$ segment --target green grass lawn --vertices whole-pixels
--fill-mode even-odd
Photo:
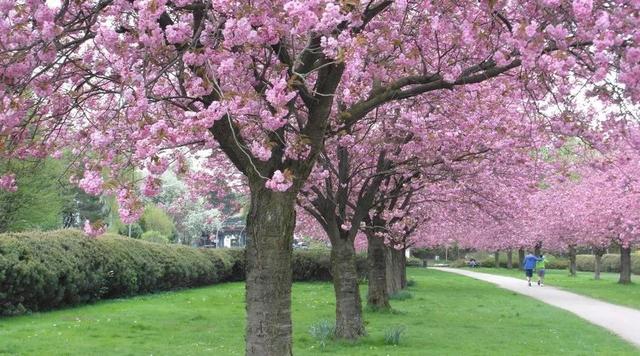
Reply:
[[[632,307],[640,309],[640,284],[634,283],[627,285],[622,285],[617,283],[619,275],[616,273],[601,273],[601,280],[595,280],[593,272],[578,272],[576,277],[571,277],[567,270],[546,270],[545,285],[557,287],[573,292],[613,303]],[[510,276],[524,279],[524,272],[516,269],[511,270],[503,268],[478,268],[472,270],[480,272]],[[631,281],[640,281],[640,276],[634,274]],[[537,281],[537,276],[534,276],[534,281]]]
[[[294,349],[295,355],[458,355],[462,354],[485,355],[561,354],[572,355],[638,355],[638,350],[605,330],[587,323],[569,313],[471,278],[426,269],[409,269],[409,277],[417,283],[409,289],[413,298],[392,301],[395,313],[365,313],[368,336],[353,344],[330,342],[323,351],[307,331],[311,324],[323,319],[334,319],[334,300],[331,283],[296,283],[293,290]],[[0,319],[0,354],[41,355],[243,355],[244,312],[242,283],[230,283],[209,287],[110,301],[69,309],[10,318]],[[402,325],[407,328],[398,346],[385,345],[384,330],[395,325]]]

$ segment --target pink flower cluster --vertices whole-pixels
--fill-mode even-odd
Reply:
[[[83,231],[89,236],[94,238],[104,234],[106,231],[106,226],[101,224],[98,226],[94,226],[94,224],[91,224],[89,220],[85,220],[84,226],[83,227]]]
[[[266,187],[272,190],[277,191],[283,192],[288,190],[292,186],[293,182],[284,175],[280,170],[276,170],[273,175],[271,179],[267,180]]]
[[[0,189],[6,191],[13,192],[17,191],[17,186],[15,176],[14,174],[6,174],[2,176],[0,176]]]
[[[83,189],[88,194],[97,196],[101,194],[103,190],[103,180],[102,175],[99,171],[89,170],[85,170],[83,177],[78,183],[79,187]]]

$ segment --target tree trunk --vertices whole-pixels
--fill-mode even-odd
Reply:
[[[499,268],[500,266],[499,255],[499,251],[495,251],[494,254],[494,266],[495,268]]]
[[[246,310],[247,314],[246,335],[246,355],[275,356],[292,355],[291,287],[292,281],[292,273],[291,262],[293,235],[295,224],[295,194],[288,192],[276,192],[266,189],[263,182],[251,184],[251,206],[247,217],[246,274]]]
[[[374,233],[367,233],[368,247],[367,257],[368,259],[368,288],[367,307],[377,310],[385,310],[390,308],[389,300],[389,296],[387,292],[386,281],[386,248],[383,238],[376,237]]]
[[[507,252],[507,267],[508,269],[512,269],[513,267],[513,252],[510,248]]]
[[[600,248],[596,248],[594,251],[595,256],[594,277],[595,280],[600,280],[600,276],[602,267],[602,257],[604,253],[604,249]]]
[[[523,261],[524,263],[525,252],[523,248],[520,248],[518,251],[518,259],[519,263],[518,264],[518,268],[519,270],[523,270]]]
[[[401,249],[403,250],[399,250],[398,268],[400,273],[400,281],[401,289],[403,289],[407,288],[406,262],[407,260],[406,256],[405,249]]]
[[[627,284],[631,283],[631,247],[622,247],[621,245],[620,252],[620,269],[619,284]]]
[[[362,315],[362,310],[356,265],[356,255],[353,239],[342,237],[337,238],[333,237],[331,241],[332,246],[331,251],[331,269],[336,299],[336,322],[335,333],[336,337],[343,339],[354,340],[361,336],[365,335],[365,330]]]
[[[570,276],[575,277],[577,268],[576,267],[576,249],[575,245],[570,245],[569,248],[569,261],[570,259],[569,268],[569,272]]]
[[[405,287],[406,287],[406,276],[405,272],[406,270],[405,265],[406,267],[404,252],[387,246],[386,251],[386,269],[387,291],[388,295],[393,295]]]
[[[534,254],[537,258],[538,257],[542,254],[541,253],[542,242],[537,242],[534,248]]]

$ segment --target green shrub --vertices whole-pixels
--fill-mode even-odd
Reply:
[[[423,265],[423,263],[421,259],[413,257],[409,257],[406,262],[406,266],[409,267],[422,267]]]
[[[327,249],[310,249],[308,250],[295,250],[292,259],[293,281],[332,281],[330,258],[330,251]],[[359,280],[366,278],[367,268],[367,260],[365,254],[356,254],[356,266]]]
[[[140,239],[146,241],[150,242],[164,244],[168,244],[169,242],[169,237],[157,231],[151,230],[152,231],[147,231],[142,234]]]
[[[14,314],[26,311],[38,311],[93,301],[103,298],[118,297],[163,290],[191,287],[231,280],[235,257],[224,250],[203,251],[184,246],[155,244],[113,235],[106,235],[96,239],[87,238],[82,232],[71,230],[0,235],[0,314]]]
[[[608,272],[619,273],[620,269],[620,256],[617,254],[605,254],[602,258],[602,263],[601,272]],[[577,255],[576,258],[577,269],[580,271],[586,271],[593,272],[595,269],[595,255]],[[631,258],[631,267],[632,273],[636,274],[640,274],[640,256],[632,255]]]
[[[384,339],[386,344],[391,345],[398,345],[400,342],[402,334],[406,331],[406,327],[402,325],[395,325],[397,326],[392,326],[384,330]]]
[[[568,266],[568,259],[548,254],[544,254],[547,261],[546,266],[547,269],[566,269]],[[494,257],[495,256],[491,255],[484,258],[485,259],[478,260],[480,264],[480,267],[484,267],[495,268],[495,262]],[[500,268],[507,268],[507,260],[506,253],[501,253],[499,258]],[[518,268],[519,263],[518,258],[517,251],[514,251],[512,259],[512,268]],[[453,266],[457,267],[461,267],[466,266],[466,261],[462,260],[459,260],[455,262],[454,261]]]
[[[328,320],[321,320],[314,323],[310,326],[309,331],[310,335],[320,343],[321,348],[325,347],[328,341],[333,340],[335,332],[335,327],[333,322]]]
[[[462,259],[457,259],[459,260],[452,261],[450,264],[451,267],[457,268],[466,267],[468,266],[468,262],[466,260]]]
[[[131,225],[131,238],[139,239],[142,235],[143,231],[142,227],[137,223],[135,223]],[[117,229],[117,233],[123,236],[129,236],[129,225],[122,225]]]
[[[241,249],[200,249],[179,245],[160,244],[107,234],[95,239],[86,237],[82,232],[75,230],[56,230],[58,231],[0,234],[0,315],[10,315],[33,311],[46,310],[109,298],[121,297],[157,291],[192,287],[228,281],[242,281],[245,275],[245,252]],[[293,275],[295,281],[315,280],[320,281],[331,280],[329,250],[294,250],[292,261]],[[359,278],[365,278],[367,265],[366,255],[358,254],[356,260]]]
[[[576,258],[576,267],[578,271],[594,271],[595,269],[595,256],[589,255],[577,255]]]

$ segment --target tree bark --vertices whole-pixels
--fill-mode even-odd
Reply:
[[[542,254],[541,253],[542,242],[537,242],[534,248],[534,254],[537,258],[538,257]]]
[[[500,266],[499,255],[499,251],[495,251],[494,254],[494,266],[495,268],[499,268]]]
[[[368,289],[367,306],[372,309],[377,310],[386,310],[390,308],[389,299],[389,294],[387,293],[386,278],[386,248],[383,238],[376,237],[374,233],[367,233],[368,247],[368,251],[367,255],[368,261]]]
[[[523,270],[523,261],[524,263],[525,252],[523,248],[520,248],[518,251],[518,259],[519,263],[518,264],[518,268],[519,270]]]
[[[276,192],[266,189],[262,181],[251,185],[251,203],[247,221],[246,270],[246,310],[247,314],[246,335],[246,355],[275,356],[292,355],[291,289],[292,279],[291,259],[292,251],[293,233],[295,225],[295,194],[288,192]]]
[[[576,249],[575,245],[570,245],[569,248],[569,272],[570,276],[575,277],[577,268],[576,267]]]
[[[366,334],[362,314],[362,310],[356,265],[356,256],[354,244],[351,239],[341,237],[332,239],[331,258],[331,268],[336,299],[336,318],[335,337],[343,339],[354,340]]]
[[[594,251],[595,256],[594,275],[594,279],[596,280],[600,280],[600,276],[602,267],[602,257],[605,251],[604,249],[600,248],[596,248]]]
[[[513,250],[509,249],[507,252],[507,267],[508,269],[512,269],[513,267]]]
[[[387,291],[388,295],[392,295],[406,287],[406,259],[403,250],[397,250],[388,246],[386,249],[386,269]]]
[[[622,247],[621,245],[620,252],[620,269],[619,284],[627,284],[631,283],[631,247]]]

